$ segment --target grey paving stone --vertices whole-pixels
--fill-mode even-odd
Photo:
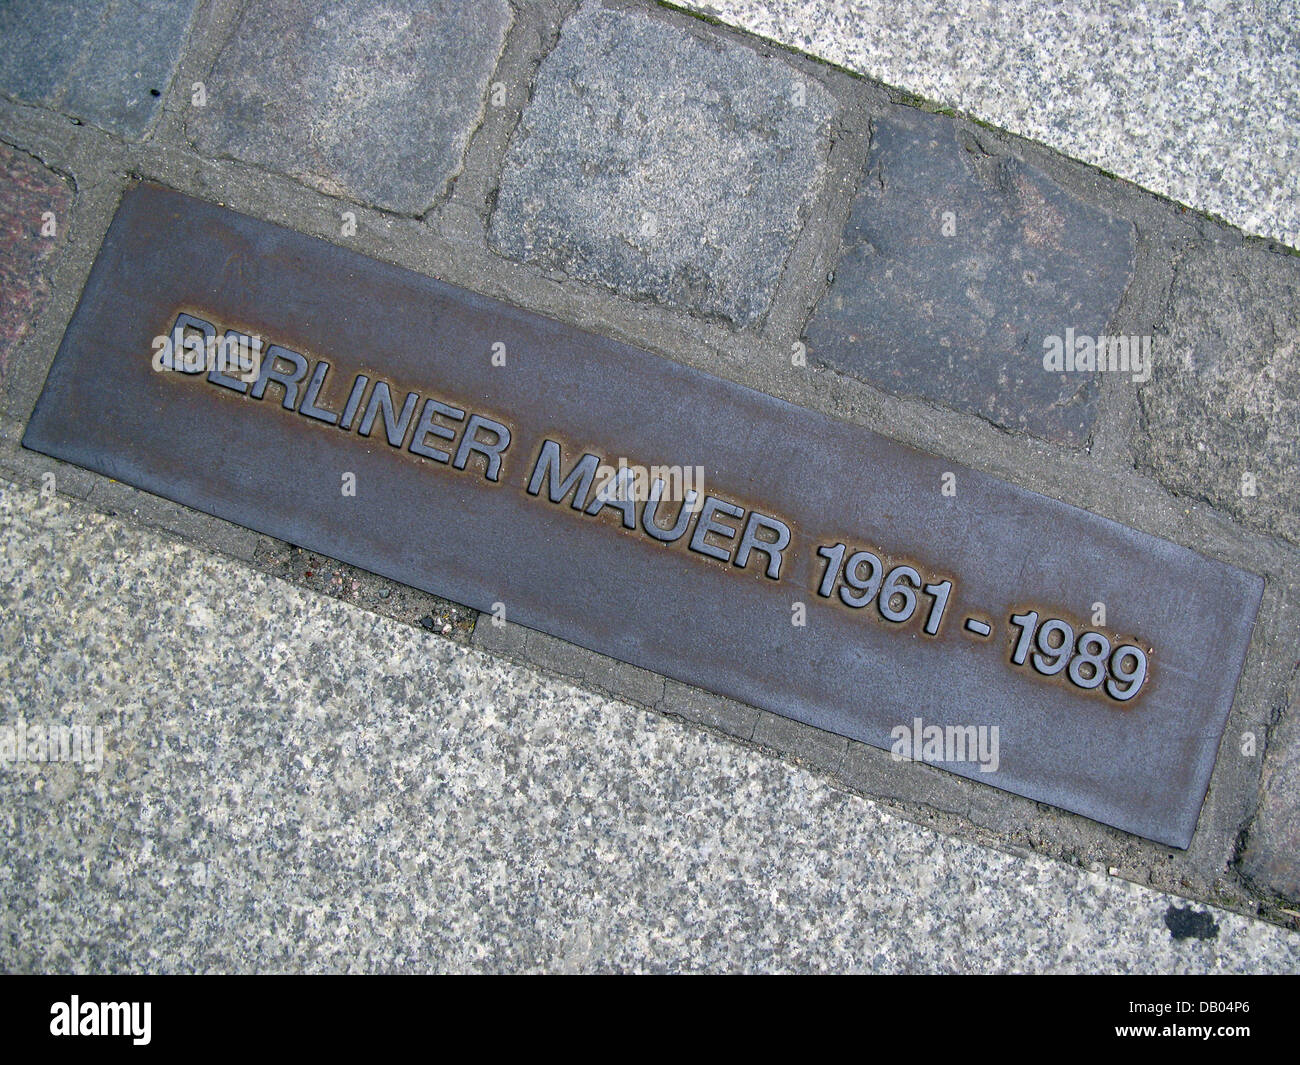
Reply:
[[[989,154],[972,136],[959,132],[950,117],[899,107],[874,124],[868,169],[847,223],[833,282],[805,329],[811,360],[843,371],[896,394],[924,396],[1005,426],[1059,442],[1085,442],[1095,416],[1096,373],[1054,373],[1043,368],[1047,337],[1103,335],[1133,275],[1134,236],[1131,224],[1078,200],[1037,169],[1015,159]]]
[[[0,91],[26,102],[46,105],[130,139],[140,139],[151,126],[171,82],[198,0],[19,0],[0,6]]]
[[[1172,490],[1212,503],[1250,526],[1300,542],[1300,332],[1300,257],[1272,252],[1256,244],[1231,245],[1217,242],[1198,247],[1177,265],[1171,296],[1156,331],[1154,375],[1140,390],[1141,424],[1137,442],[1138,460]]]
[[[1278,725],[1270,731],[1263,776],[1260,807],[1249,831],[1241,862],[1241,870],[1260,888],[1285,898],[1294,904],[1300,904],[1300,671],[1293,680],[1286,710]]]
[[[530,629],[507,622],[495,625],[491,615],[483,614],[477,619],[471,641],[473,646],[491,653],[516,658],[524,658],[527,653],[526,649]]]
[[[1300,936],[1211,906],[1214,938],[1175,940],[1163,917],[1178,899],[1035,856],[1018,857],[911,825],[783,760],[588,692],[274,579],[163,536],[0,482],[0,874],[0,966],[6,971],[579,971],[1174,972],[1297,971]],[[102,764],[16,760],[17,726],[102,728]]]
[[[49,494],[51,491],[61,496],[83,500],[88,499],[101,478],[78,467],[58,462],[38,453],[18,447],[0,452],[0,476],[20,482],[24,481]],[[52,482],[47,476],[53,474]]]
[[[0,289],[5,294],[0,310],[0,386],[4,380],[7,363],[36,322],[51,292],[50,261],[55,249],[63,242],[74,192],[63,178],[22,152],[0,142]]]
[[[945,105],[955,107],[1254,232],[1300,247],[1300,123],[1284,118],[1300,112],[1300,24],[1291,0],[1204,5],[1169,2],[1136,5],[1119,0],[1083,4],[1037,0],[897,0],[888,4],[841,0],[687,0],[684,5]]]
[[[756,743],[774,750],[786,756],[806,761],[833,774],[839,770],[850,742],[843,737],[773,714],[765,712],[758,716],[752,739]]]
[[[528,660],[535,664],[569,678],[582,681],[595,666],[600,657],[597,653],[539,631],[527,632],[526,651]]]
[[[671,680],[665,680],[662,709],[665,713],[704,725],[746,740],[751,740],[762,712],[756,708]]]
[[[608,692],[617,698],[648,707],[657,707],[663,700],[665,679],[657,673],[627,664],[606,656],[597,656],[596,661],[590,664],[583,678],[584,683]]]
[[[848,745],[837,774],[847,786],[874,797],[913,803],[923,803],[937,810],[966,816],[971,802],[970,787],[954,775],[922,762],[908,762],[901,773],[888,752],[856,742]]]
[[[532,98],[511,141],[490,226],[491,239],[501,253],[637,296],[747,324],[761,319],[823,175],[834,103],[826,89],[783,62],[721,38],[702,39],[674,25],[638,12],[612,11],[589,2],[565,22],[557,45],[540,67]]]
[[[521,629],[527,635],[524,644],[518,651],[511,647],[505,638],[489,636],[475,642],[486,650],[522,657],[531,663],[644,706],[657,706],[663,698],[664,678],[657,674],[575,645],[540,631]],[[479,629],[492,628],[488,618],[479,622]],[[520,629],[508,624],[505,629]]]
[[[511,17],[506,0],[467,4],[454,0],[391,0],[375,6],[338,0],[311,0],[290,5],[250,3],[220,54],[207,83],[208,105],[189,126],[197,148],[204,153],[230,156],[270,167],[323,191],[396,211],[421,214],[443,194],[461,167],[466,143],[480,120]]]

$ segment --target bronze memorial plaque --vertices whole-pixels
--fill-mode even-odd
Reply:
[[[686,682],[1170,845],[1190,844],[1263,592],[1260,578],[1087,512],[635,348],[181,194],[142,184],[125,194],[27,428],[24,445],[273,536],[477,608]],[[957,494],[940,491],[955,472]]]

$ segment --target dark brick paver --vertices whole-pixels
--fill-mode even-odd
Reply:
[[[0,383],[4,378],[9,359],[30,330],[48,300],[51,291],[50,258],[63,237],[73,193],[65,180],[30,157],[4,144],[0,144],[0,287],[5,299],[0,304]]]
[[[842,255],[829,290],[805,330],[812,358],[897,394],[923,396],[1003,425],[1061,442],[1085,442],[1095,418],[1096,374],[1047,372],[1042,364],[1047,336],[1103,335],[1133,275],[1134,236],[1131,224],[1078,200],[1040,171],[1014,158],[989,154],[973,137],[961,135],[950,117],[901,108],[875,124],[867,171],[844,233]]]

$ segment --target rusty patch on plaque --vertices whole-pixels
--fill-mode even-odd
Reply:
[[[26,431],[25,445],[198,509],[725,696],[1182,848],[1190,844],[1262,595],[1262,580],[1173,544],[663,358],[208,203],[144,184],[125,194]]]

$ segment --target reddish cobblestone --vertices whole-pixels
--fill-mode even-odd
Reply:
[[[73,197],[71,189],[66,181],[28,156],[4,144],[0,144],[0,287],[6,296],[0,309],[0,382],[4,378],[9,361],[34,324],[49,298],[51,257],[61,240]]]

